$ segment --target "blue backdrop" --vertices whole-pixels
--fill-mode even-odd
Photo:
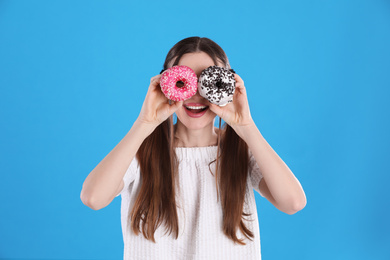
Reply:
[[[103,210],[95,211],[85,206],[80,199],[82,184],[89,173],[126,134],[139,114],[151,78],[160,72],[167,52],[177,41],[190,36],[208,37],[215,41],[226,51],[232,66],[245,82],[252,116],[264,137],[290,168],[301,183],[307,196],[307,206],[295,215],[284,214],[256,193],[263,259],[390,259],[389,186],[389,159],[390,15],[390,2],[385,0],[257,1],[119,1],[4,1],[0,3],[0,113],[1,117],[0,246],[0,259],[123,259],[123,245],[120,221],[120,196]]]

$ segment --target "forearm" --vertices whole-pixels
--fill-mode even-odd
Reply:
[[[135,122],[129,131],[125,136],[90,173],[84,182],[80,196],[85,204],[88,204],[97,209],[102,208],[108,205],[116,195],[115,193],[117,190],[130,164],[139,148],[144,140],[154,129],[154,127],[148,125],[142,124],[137,121]]]
[[[285,212],[292,212],[297,211],[304,207],[306,203],[306,197],[301,185],[290,169],[266,141],[258,129],[254,122],[247,126],[234,129],[237,133],[248,145],[257,163],[270,192],[275,200],[279,208],[284,209]]]

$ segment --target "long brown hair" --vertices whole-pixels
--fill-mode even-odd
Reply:
[[[139,162],[142,180],[142,184],[133,208],[129,214],[129,218],[133,232],[137,235],[141,232],[140,223],[142,219],[142,232],[145,238],[155,242],[154,233],[163,221],[169,234],[174,233],[176,240],[179,234],[178,217],[176,209],[176,192],[179,187],[178,182],[178,162],[174,146],[174,135],[173,114],[168,119],[159,125],[143,142],[137,152],[136,157]],[[216,162],[216,172],[215,176],[217,193],[218,195],[218,185],[220,190],[221,204],[223,211],[223,231],[227,237],[244,246],[243,239],[238,239],[236,235],[237,228],[249,239],[254,237],[253,232],[247,229],[241,217],[252,215],[243,212],[248,171],[248,164],[249,158],[248,147],[244,140],[240,138],[230,126],[225,123],[221,130],[221,117],[219,122],[217,158],[209,163],[209,168],[212,175],[210,164]],[[178,42],[169,51],[163,66],[163,71],[178,64],[182,56],[187,53],[204,52],[210,56],[216,65],[219,60],[227,69],[231,69],[227,56],[221,47],[209,38],[189,37]]]

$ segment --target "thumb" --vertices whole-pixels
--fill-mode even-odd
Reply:
[[[222,118],[222,110],[220,106],[219,108],[219,106],[209,102],[209,106],[210,110],[216,114],[221,118]]]
[[[170,108],[172,113],[174,112],[183,105],[184,101],[175,101],[174,103],[170,105]]]

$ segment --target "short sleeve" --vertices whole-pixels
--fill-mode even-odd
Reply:
[[[261,193],[259,188],[259,184],[261,180],[263,177],[262,173],[261,173],[258,165],[251,151],[249,149],[249,170],[251,181],[253,188],[254,189],[263,197],[265,197]]]
[[[138,162],[136,158],[136,156],[135,155],[129,166],[123,178],[124,184],[124,186],[122,190],[115,196],[117,197],[122,194],[123,194],[124,191],[128,189],[129,185],[134,181],[136,176],[139,171],[139,167]]]

